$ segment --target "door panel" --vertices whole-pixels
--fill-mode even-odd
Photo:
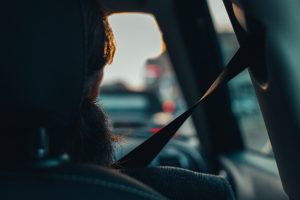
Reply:
[[[300,12],[299,14],[300,2],[297,0],[287,0],[283,1],[279,0],[244,0],[240,2],[246,15],[246,19],[249,32],[254,30],[253,22],[258,22],[266,34],[265,49],[265,63],[259,67],[264,68],[267,72],[263,86],[259,77],[255,75],[256,70],[252,70],[252,78],[256,91],[272,145],[283,184],[286,192],[293,199],[300,199],[299,183],[300,175],[300,163],[299,159],[300,145],[300,97],[299,93],[300,89],[300,82],[299,78],[300,68],[300,61],[299,57],[300,47],[300,41],[299,37],[300,33]],[[231,3],[227,2],[229,9]],[[240,36],[243,34],[236,33]]]
[[[235,192],[237,200],[264,200],[268,199],[277,200],[288,200],[288,198],[284,192],[283,189],[278,172],[276,163],[274,159],[270,157],[261,156],[257,153],[247,152],[239,153],[232,154],[228,156],[224,156],[220,158],[220,162],[222,167],[225,171],[228,177],[231,182]]]

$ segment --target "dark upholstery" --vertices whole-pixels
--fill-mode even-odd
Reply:
[[[138,200],[142,199],[149,200],[155,200],[166,199],[148,187],[129,177],[122,175],[115,171],[110,170],[95,166],[81,165],[67,165],[62,167],[45,169],[30,168],[23,167],[12,169],[0,169],[0,199],[5,200],[30,199],[31,200],[68,200],[80,200],[103,199],[116,200],[120,199],[127,200]]]
[[[1,26],[0,39],[0,79],[1,93],[0,104],[1,114],[5,113],[12,113],[20,117],[22,113],[27,116],[24,120],[31,120],[38,124],[42,124],[46,127],[49,118],[54,116],[58,119],[56,124],[63,126],[65,125],[58,122],[65,122],[70,118],[77,114],[82,97],[84,75],[86,60],[86,35],[84,30],[85,22],[82,11],[80,0],[27,0],[25,1],[19,0],[1,2],[0,13],[1,13],[0,22]]]
[[[222,177],[199,173],[177,168],[169,167],[161,167],[157,168],[131,169],[122,170],[122,172],[140,181],[156,190],[170,199],[175,200],[182,200],[186,199],[191,200],[230,200],[234,199],[233,193],[231,187],[227,181]]]

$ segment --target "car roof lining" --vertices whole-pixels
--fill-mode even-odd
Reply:
[[[150,10],[149,1],[147,0],[104,0],[104,4],[107,11],[110,14],[124,12],[143,12],[147,13],[151,11]]]

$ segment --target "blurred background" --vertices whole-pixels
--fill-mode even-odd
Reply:
[[[168,52],[165,47],[162,35],[153,15],[135,13],[137,14],[114,14],[109,17],[109,21],[111,25],[116,39],[117,49],[113,63],[105,68],[105,74],[100,96],[99,102],[104,108],[110,118],[114,133],[120,135],[132,137],[148,137],[155,133],[162,127],[187,109],[187,107],[171,63],[168,56]],[[251,150],[263,153],[268,155],[272,155],[271,147],[252,85],[247,71],[245,71],[229,83],[232,101],[231,105],[232,109],[238,120],[240,128],[243,134],[246,146]],[[239,46],[224,7],[221,1],[209,0],[209,5],[213,15],[213,20],[219,37],[225,65],[237,50]],[[176,140],[180,140],[192,147],[197,147],[202,143],[197,139],[192,119],[189,119],[175,136]]]

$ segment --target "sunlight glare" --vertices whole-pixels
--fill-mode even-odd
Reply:
[[[145,62],[150,58],[158,57],[162,53],[163,47],[162,35],[154,17],[148,14],[129,13],[127,14],[114,14],[109,17],[109,22],[113,30],[115,37],[117,48],[113,63],[110,66],[106,67],[105,73],[104,84],[110,84],[116,82],[126,82],[130,87],[139,88],[143,87],[144,81]]]

